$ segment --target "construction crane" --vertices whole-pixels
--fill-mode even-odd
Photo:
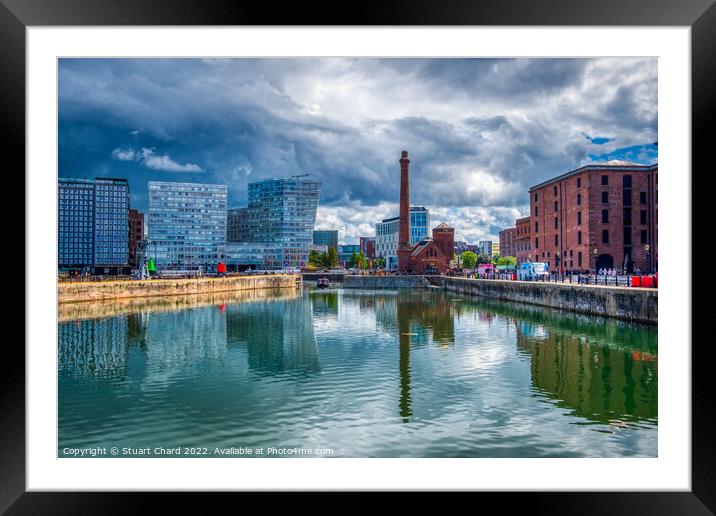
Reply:
[[[297,179],[303,177],[305,177],[313,174],[309,173],[305,173],[303,174],[296,175],[292,175],[289,177]]]

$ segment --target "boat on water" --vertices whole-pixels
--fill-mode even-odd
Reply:
[[[329,288],[330,286],[330,282],[328,278],[319,278],[317,282],[317,287],[320,288]]]

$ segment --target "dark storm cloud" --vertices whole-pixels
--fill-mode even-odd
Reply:
[[[582,164],[595,155],[619,155],[619,148],[632,148],[656,141],[656,59],[62,59],[59,68],[59,163],[61,176],[116,176],[129,178],[133,205],[145,210],[147,180],[215,182],[229,185],[229,205],[245,204],[247,181],[307,173],[322,182],[320,214],[323,220],[342,224],[346,236],[364,234],[383,216],[390,216],[398,197],[398,161],[401,150],[409,150],[411,161],[411,199],[446,217],[469,218],[475,226],[462,229],[468,235],[496,236],[495,229],[519,214],[527,202],[528,187]],[[652,151],[634,154],[648,161],[656,158]],[[472,210],[457,216],[454,209]],[[607,142],[596,138],[608,134]]]

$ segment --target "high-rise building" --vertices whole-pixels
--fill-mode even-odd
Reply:
[[[135,209],[129,209],[129,264],[132,269],[136,269],[138,266],[138,260],[137,251],[138,243],[145,239],[144,228],[144,214]]]
[[[253,182],[248,184],[248,205],[246,209],[246,227],[239,233],[240,242],[264,244],[277,252],[270,252],[264,265],[268,268],[300,267],[307,264],[310,247],[313,242],[313,232],[320,193],[320,181],[291,178],[279,178]],[[237,255],[236,261],[241,261]]]
[[[181,270],[199,270],[212,271],[223,257],[227,234],[226,228],[227,214],[227,189],[225,185],[209,184],[161,182],[149,181],[149,202],[148,225],[150,247],[149,252],[158,269]]]
[[[95,178],[95,234],[94,243],[95,251],[94,262],[95,268],[101,267],[107,269],[114,267],[126,267],[129,262],[129,188],[127,179],[101,178]]]
[[[127,272],[129,260],[129,187],[126,179],[108,178],[83,179],[77,178],[59,178],[58,183],[58,266],[60,270],[83,270],[91,269],[96,274],[114,274]]]
[[[329,247],[333,247],[337,249],[338,245],[338,230],[313,230],[313,245],[323,245]]]
[[[630,273],[638,267],[643,273],[657,270],[658,243],[657,224],[658,204],[657,200],[658,164],[648,165],[618,160],[586,165],[534,186],[529,190],[530,198],[533,261],[548,261],[551,271],[616,269]]]
[[[376,224],[376,256],[386,259],[386,268],[394,270],[397,266],[397,253],[398,237],[399,217],[393,217]],[[412,245],[416,244],[429,236],[430,217],[428,209],[423,207],[410,206],[410,240]]]
[[[95,181],[90,179],[68,178],[60,178],[58,182],[58,269],[63,270],[80,270],[90,268],[94,263],[94,209]]]

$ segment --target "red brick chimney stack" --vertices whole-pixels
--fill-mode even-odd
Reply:
[[[400,204],[399,225],[398,246],[397,250],[398,266],[398,271],[406,271],[410,269],[410,256],[412,249],[410,238],[410,210],[409,187],[409,160],[407,151],[402,151],[400,162],[401,179],[400,186]]]

